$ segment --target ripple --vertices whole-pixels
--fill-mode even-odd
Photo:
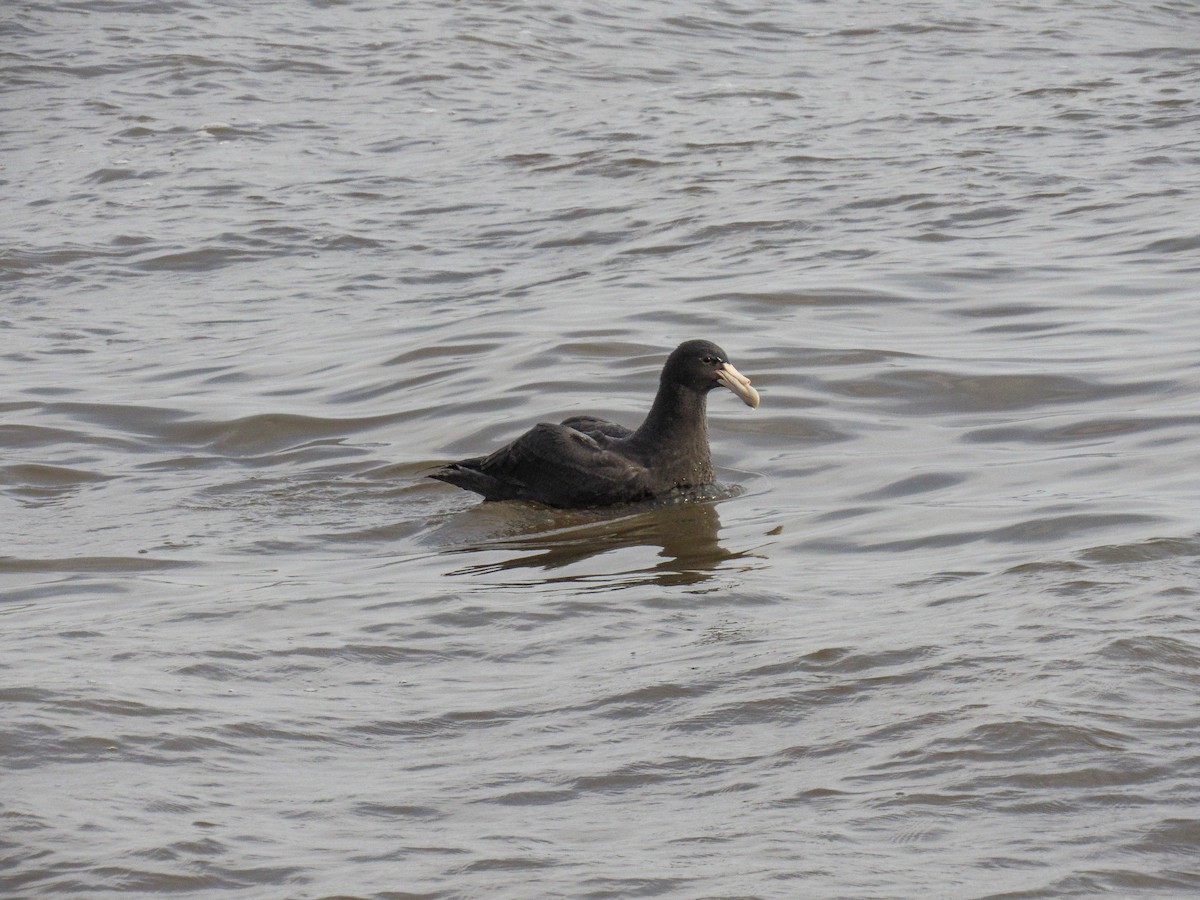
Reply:
[[[0,573],[58,573],[91,574],[151,572],[188,567],[191,563],[185,561],[142,556],[138,557],[86,557],[36,558],[0,557]]]
[[[1048,405],[1078,404],[1141,394],[1150,394],[1170,387],[1160,382],[1106,383],[1096,380],[1045,373],[1003,374],[976,374],[931,370],[880,374],[868,378],[827,382],[827,387],[836,393],[855,398],[870,399],[879,398],[902,401],[910,412],[937,412],[996,411],[1037,408]]]

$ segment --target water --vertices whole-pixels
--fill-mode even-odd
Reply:
[[[1200,18],[1192,4],[698,3],[509,5],[476,3],[202,4],[80,1],[5,8],[0,441],[3,892],[6,896],[503,897],[946,897],[1193,896],[1200,888],[1200,649],[1197,466]],[[634,425],[647,407],[666,351],[691,336],[717,339],[764,394],[756,412],[722,391],[709,404],[721,499],[577,513],[489,503],[422,477],[434,464],[491,449],[536,422],[588,411]]]

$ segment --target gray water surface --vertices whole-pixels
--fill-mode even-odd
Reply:
[[[266,4],[79,0],[14,4],[0,11],[4,211],[0,232],[0,892],[6,896],[1015,898],[1193,896],[1200,892],[1200,454],[1200,14],[1193,3],[644,3],[325,2]],[[757,412],[724,391],[710,397],[710,428],[722,486],[713,500],[566,512],[479,499],[423,477],[437,463],[490,450],[536,423],[587,411],[634,426],[647,409],[666,352],[688,337],[716,339],[763,393]]]

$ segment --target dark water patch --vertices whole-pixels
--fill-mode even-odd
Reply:
[[[194,565],[192,561],[162,559],[145,555],[137,557],[103,556],[93,557],[30,558],[0,557],[0,573],[75,574],[108,574],[154,572],[188,567]]]
[[[139,470],[152,471],[161,471],[175,473],[225,468],[228,464],[227,460],[218,456],[186,454],[182,455],[166,457],[137,464],[135,468]]]
[[[712,759],[693,755],[678,755],[662,760],[651,761],[622,766],[602,774],[581,776],[572,780],[572,787],[579,794],[596,793],[604,795],[644,789],[660,784],[676,781],[687,781],[721,774],[737,761]]]
[[[936,195],[924,193],[905,193],[896,195],[879,196],[852,201],[844,205],[834,212],[848,211],[864,209],[870,210],[880,209],[899,204],[912,204],[923,201],[934,199]]]
[[[248,138],[258,138],[262,140],[266,140],[260,129],[236,126],[228,123],[220,122],[214,122],[201,125],[200,132],[222,141],[236,140]]]
[[[613,179],[637,178],[658,169],[678,166],[680,163],[668,160],[658,160],[640,156],[611,156],[598,152],[589,152],[578,156],[570,168],[578,174],[584,176],[593,175]]]
[[[487,268],[465,270],[430,270],[417,274],[399,277],[400,282],[407,285],[441,285],[460,284],[483,278],[497,276],[504,273],[501,269],[491,267]]]
[[[591,704],[587,708],[595,709],[601,717],[616,719],[633,719],[657,713],[665,708],[678,707],[682,701],[710,692],[712,686],[706,686],[663,683],[646,686],[627,693],[605,697]]]
[[[988,326],[977,329],[977,333],[986,334],[1032,335],[1044,332],[1056,332],[1070,326],[1064,321],[1052,322],[1034,322],[1014,323]]]
[[[1058,443],[1070,445],[1088,445],[1107,442],[1126,435],[1145,433],[1167,429],[1188,429],[1200,422],[1200,416],[1139,416],[1137,417],[1091,418],[1048,427],[1029,425],[991,427],[973,430],[964,434],[961,439],[969,442],[992,443],[1014,442],[1027,443]]]
[[[891,666],[904,666],[927,659],[940,651],[934,647],[915,647],[872,654],[860,654],[847,647],[827,647],[804,655],[797,658],[750,669],[744,675],[755,678],[774,677],[787,674],[824,672],[842,674],[853,674]]]
[[[229,247],[210,247],[201,249],[156,255],[139,261],[133,264],[136,268],[148,272],[213,272],[223,267],[264,258],[268,254]]]
[[[313,549],[313,542],[307,539],[291,540],[268,538],[249,541],[231,549],[235,553],[252,559],[268,555],[277,555],[298,554]],[[239,501],[223,506],[217,503],[216,508],[245,508],[258,509],[264,506],[260,498],[239,498]],[[204,614],[195,614],[197,618],[203,618]],[[232,612],[224,615],[233,615]]]
[[[389,666],[402,663],[419,662],[446,658],[448,654],[444,651],[436,649],[390,645],[351,644],[326,647],[294,647],[269,654],[272,658],[311,657],[316,659],[358,661],[378,665]],[[436,616],[427,619],[434,624],[440,624]]]
[[[1088,571],[1089,567],[1079,562],[1071,560],[1044,560],[1038,561],[1021,563],[1006,570],[1004,574],[1020,576],[1063,575],[1070,575]]]
[[[1146,635],[1117,639],[1101,650],[1101,655],[1109,659],[1166,670],[1174,670],[1180,674],[1189,673],[1193,674],[1200,671],[1200,646],[1182,639],[1159,635]]]
[[[922,358],[916,354],[891,349],[853,348],[830,349],[806,348],[800,353],[805,368],[817,366],[874,366],[889,365],[902,361]],[[790,351],[774,348],[764,348],[771,356],[772,361],[782,365],[783,361],[797,352]]]
[[[120,893],[138,891],[150,894],[229,889],[243,886],[241,881],[213,874],[193,875],[176,874],[159,868],[152,870],[123,866],[101,865],[89,869],[85,877],[71,876],[38,877],[38,881],[49,882],[45,885],[55,893],[85,895],[100,892],[115,892]],[[274,875],[288,875],[296,870],[287,869],[271,870]]]
[[[719,224],[707,224],[687,235],[691,242],[689,246],[709,243],[713,240],[730,237],[741,237],[778,232],[785,232],[789,233],[808,230],[810,224],[797,220],[784,219],[786,220],[738,220],[723,222]]]
[[[178,668],[174,671],[179,675],[202,678],[209,681],[223,682],[245,678],[244,673],[230,666],[211,663],[197,663]]]
[[[76,699],[60,698],[56,704],[61,710],[106,716],[129,717],[136,718],[176,717],[194,714],[195,710],[191,708],[154,706],[136,701],[105,697],[87,697]]]
[[[291,744],[329,746],[344,746],[347,742],[336,734],[313,730],[310,722],[279,720],[272,720],[275,724],[259,721],[246,720],[238,722],[232,722],[211,726],[210,731],[221,739],[237,747],[242,748],[262,743],[287,745]]]
[[[24,686],[22,687],[0,687],[0,702],[9,703],[21,703],[44,704],[52,701],[59,696],[57,692],[47,689]]]
[[[1141,247],[1129,250],[1128,253],[1147,256],[1153,258],[1165,254],[1171,254],[1182,253],[1193,254],[1200,249],[1200,235],[1183,237],[1158,239],[1150,242]],[[1193,272],[1196,267],[1192,266]]]
[[[997,223],[1018,220],[1026,215],[1024,208],[1000,204],[986,204],[932,221],[928,224],[933,228],[944,231],[968,227],[973,228],[990,227]]]
[[[502,158],[500,162],[513,166],[517,168],[537,170],[558,159],[554,154],[541,152],[511,154]]]
[[[88,262],[94,259],[96,251],[91,248],[72,245],[64,245],[54,249],[7,248],[0,253],[0,281],[17,280],[67,269],[74,264]]]
[[[808,416],[756,416],[752,421],[741,417],[710,416],[710,420],[719,420],[721,431],[730,434],[758,435],[782,448],[836,443],[852,440],[857,436],[829,421]],[[772,397],[768,389],[772,379],[768,376],[761,379],[755,377],[755,384],[761,387],[763,396],[771,399],[772,405],[792,407],[794,402]],[[815,467],[809,466],[793,474],[810,473],[819,469]],[[730,438],[724,438],[723,442],[728,448],[732,442]]]
[[[542,790],[529,790],[513,791],[493,797],[487,798],[486,802],[505,806],[528,807],[534,807],[569,802],[578,798],[578,794],[573,790],[561,790],[546,789]]]
[[[1126,586],[1119,583],[1113,583],[1087,578],[1069,580],[1055,584],[1047,588],[1048,592],[1058,596],[1079,598],[1094,603],[1106,596],[1120,596]]]
[[[543,241],[536,245],[536,249],[549,249],[582,246],[621,244],[629,239],[628,233],[623,230],[605,232],[594,230],[587,230],[574,235],[558,237]]]
[[[9,730],[0,749],[6,760],[6,765],[14,770],[36,769],[59,764],[87,765],[99,762],[132,763],[167,766],[194,763],[197,759],[160,754],[154,746],[160,742],[155,738],[106,731],[107,723],[101,721],[92,727],[103,733],[80,733],[84,726],[53,729],[42,727],[29,727]]]
[[[688,733],[723,732],[734,727],[749,727],[795,721],[810,715],[818,715],[828,707],[887,691],[900,691],[907,685],[936,681],[948,671],[962,669],[958,661],[946,659],[941,653],[922,649],[915,654],[906,650],[874,656],[851,654],[835,661],[829,666],[809,669],[794,667],[787,671],[803,673],[797,678],[782,678],[768,669],[765,685],[770,692],[769,696],[760,696],[751,689],[734,701],[717,703],[714,708],[700,713],[688,712],[673,723],[671,728]],[[888,726],[878,736],[885,743],[899,733],[925,726],[915,724],[902,726]],[[846,747],[840,744],[837,748],[807,749],[806,756],[843,752]],[[864,740],[860,734],[855,741]]]
[[[928,473],[907,477],[882,488],[877,489],[858,495],[859,500],[874,500],[893,499],[943,490],[963,482],[967,476],[961,474],[945,473]]]
[[[557,861],[549,857],[514,856],[510,857],[490,857],[476,860],[458,869],[460,873],[524,872],[537,871],[543,869],[552,868],[558,865]]]
[[[1180,852],[1194,852],[1200,845],[1200,818],[1168,818],[1149,830],[1138,840],[1131,845],[1130,849],[1140,852],[1159,854],[1174,854]],[[1200,885],[1200,872],[1191,879],[1195,884]]]
[[[841,539],[822,538],[804,542],[801,546],[825,552],[840,553],[901,552],[956,547],[980,541],[1002,544],[1037,546],[1046,542],[1074,538],[1096,530],[1119,529],[1133,525],[1141,526],[1162,522],[1159,517],[1137,513],[1079,514],[1036,516],[1024,521],[987,530],[969,529],[931,533],[914,537],[867,544],[861,544]]]
[[[132,593],[130,585],[122,579],[102,580],[76,576],[69,576],[34,585],[30,587],[13,587],[0,594],[0,599],[19,610],[25,604],[60,602],[70,598],[95,599],[100,597],[111,599]],[[0,562],[0,572],[3,572],[2,560]]]
[[[824,382],[827,388],[837,394],[858,399],[883,399],[903,402],[905,411],[928,413],[1008,411],[1046,406],[1095,402],[1114,398],[1156,393],[1169,389],[1170,385],[1159,382],[1104,383],[1097,380],[1047,373],[1003,374],[968,374],[933,370],[911,371],[881,373],[867,378]]]
[[[1110,751],[1103,757],[1114,761],[1110,764],[1088,764],[1072,765],[1071,753],[1065,750],[1061,755],[1065,757],[1060,768],[1040,767],[1032,771],[1016,771],[1006,774],[980,776],[971,780],[970,784],[956,784],[955,787],[968,788],[974,785],[977,789],[992,790],[1013,789],[1023,791],[1066,791],[1109,798],[1109,790],[1140,788],[1172,777],[1171,770],[1158,766],[1146,766],[1134,758],[1116,762]]]
[[[559,618],[550,612],[518,611],[503,609],[493,609],[473,604],[469,604],[458,608],[429,613],[426,618],[427,623],[455,631],[483,628],[488,629],[522,631],[530,631],[547,626]]]
[[[353,734],[404,736],[419,738],[440,736],[457,737],[499,727],[524,714],[506,711],[478,710],[448,713],[444,715],[422,717],[404,720],[377,720],[354,726],[350,730]]]
[[[1104,754],[1126,750],[1131,744],[1130,735],[1101,728],[1041,718],[1025,718],[977,726],[961,737],[940,739],[908,755],[917,756],[925,763],[934,764],[940,761],[963,762],[970,759],[984,760],[1010,758],[1021,760],[1047,759],[1062,756],[1076,757],[1079,753],[1089,757],[1098,751]]]
[[[985,533],[988,540],[1009,543],[1036,543],[1043,540],[1077,536],[1098,529],[1120,528],[1124,526],[1153,524],[1161,520],[1155,516],[1135,513],[1083,514],[1038,517]]]
[[[25,392],[28,396],[51,398],[58,398],[76,396],[80,395],[84,392],[82,386],[78,387],[72,386],[39,386],[28,388]]]
[[[192,366],[184,368],[165,368],[161,371],[145,376],[144,380],[149,383],[161,381],[187,381],[200,380],[210,384],[230,383],[249,380],[249,376],[236,370],[230,365],[212,365],[196,367]]]
[[[634,256],[645,255],[668,255],[688,250],[696,246],[695,244],[657,244],[648,246],[626,249],[619,252],[623,255],[630,255]]]
[[[363,815],[382,818],[390,821],[399,820],[434,821],[445,818],[446,814],[442,811],[431,806],[389,804],[380,802],[362,802],[355,805],[355,812]]]
[[[143,172],[135,169],[110,167],[96,170],[87,177],[86,183],[102,185],[117,181],[146,179],[164,174],[160,172]]]
[[[77,402],[54,402],[41,405],[42,414],[64,417],[74,421],[144,436],[159,436],[174,423],[187,419],[187,413],[176,409],[125,404],[85,403]],[[86,433],[79,433],[88,441],[103,441],[126,447],[127,438],[102,438]],[[11,426],[36,434],[40,426]]]
[[[32,464],[19,464],[0,467],[0,483],[8,485],[22,485],[53,488],[58,487],[69,487],[82,484],[108,480],[109,476],[102,475],[94,472],[66,467],[31,463]]]
[[[652,350],[648,352],[644,344],[628,340],[623,333],[601,329],[597,330],[587,329],[561,341],[542,355],[565,363],[585,358],[593,359],[606,369],[614,365],[621,366],[637,364],[653,368],[655,363],[660,361],[660,354]]]
[[[1172,538],[1160,537],[1130,543],[1101,546],[1084,551],[1079,555],[1088,562],[1111,565],[1170,560],[1200,560],[1200,538]]]
[[[497,343],[504,340],[503,335],[494,340],[468,343],[452,343],[435,346],[418,345],[405,352],[387,359],[381,365],[390,366],[415,367],[426,373],[432,364],[437,363],[437,373],[441,372],[446,360],[452,361],[457,365],[469,362],[475,367],[497,354]]]
[[[227,173],[220,173],[221,177],[217,180],[197,183],[186,188],[186,193],[209,200],[223,200],[227,202],[234,202],[244,198],[258,202],[264,202],[266,198],[252,193],[253,186],[242,182],[229,179]],[[217,236],[234,246],[240,245],[242,239],[241,234],[227,232]],[[201,249],[201,254],[214,254],[221,251],[220,247]],[[164,270],[172,270],[174,263],[169,256],[165,258]],[[189,268],[187,257],[181,256],[179,260],[180,268]],[[247,241],[247,246],[257,248],[265,245]]]
[[[1194,893],[1200,886],[1200,877],[1183,869],[1158,873],[1148,873],[1134,869],[1100,868],[1088,868],[1082,874],[1056,881],[1042,893],[1035,895],[1040,900],[1056,900],[1061,897],[1093,897],[1106,893],[1126,894],[1133,896],[1144,894],[1181,893],[1185,896]]]
[[[716,302],[751,313],[774,311],[796,307],[839,307],[895,303],[906,299],[898,295],[871,290],[845,288],[807,291],[736,292],[703,295],[693,298],[696,303]]]
[[[652,897],[683,893],[694,893],[702,890],[697,883],[697,879],[681,876],[669,877],[665,876],[625,877],[610,876],[602,877],[589,877],[580,882],[581,887],[586,888],[588,897]]]
[[[78,492],[81,487],[106,481],[112,477],[94,472],[66,467],[36,464],[19,464],[0,467],[0,490],[31,506],[55,503]]]
[[[252,457],[314,447],[320,442],[340,439],[358,431],[370,429],[394,420],[390,415],[349,419],[326,418],[280,413],[262,413],[226,421],[195,421],[174,423],[162,429],[162,436],[176,446],[200,446],[220,455],[231,457]]]
[[[394,546],[398,542],[413,538],[426,530],[428,526],[427,522],[402,521],[339,531],[324,531],[313,534],[312,539],[316,545],[325,544],[329,545],[340,544],[359,547],[370,544],[375,544],[386,548]]]
[[[324,251],[347,251],[351,252],[381,250],[388,246],[387,242],[370,238],[362,235],[345,234],[321,237],[313,243],[315,247]]]
[[[698,94],[682,95],[689,100],[695,100],[703,103],[716,100],[748,100],[758,102],[783,101],[798,101],[801,96],[791,91],[781,90],[768,90],[751,88],[743,90],[727,90],[703,91]]]
[[[177,137],[191,134],[193,130],[184,126],[163,127],[159,130],[144,124],[128,127],[117,134],[117,138],[124,138],[139,144],[146,138],[167,137]],[[153,121],[151,118],[143,121]]]

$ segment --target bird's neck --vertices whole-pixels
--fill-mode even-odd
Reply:
[[[711,481],[713,473],[708,438],[706,410],[707,395],[675,385],[663,384],[659,389],[652,406],[644,421],[628,440],[628,446],[648,465],[656,468],[672,470],[672,476],[682,484],[702,484]]]

